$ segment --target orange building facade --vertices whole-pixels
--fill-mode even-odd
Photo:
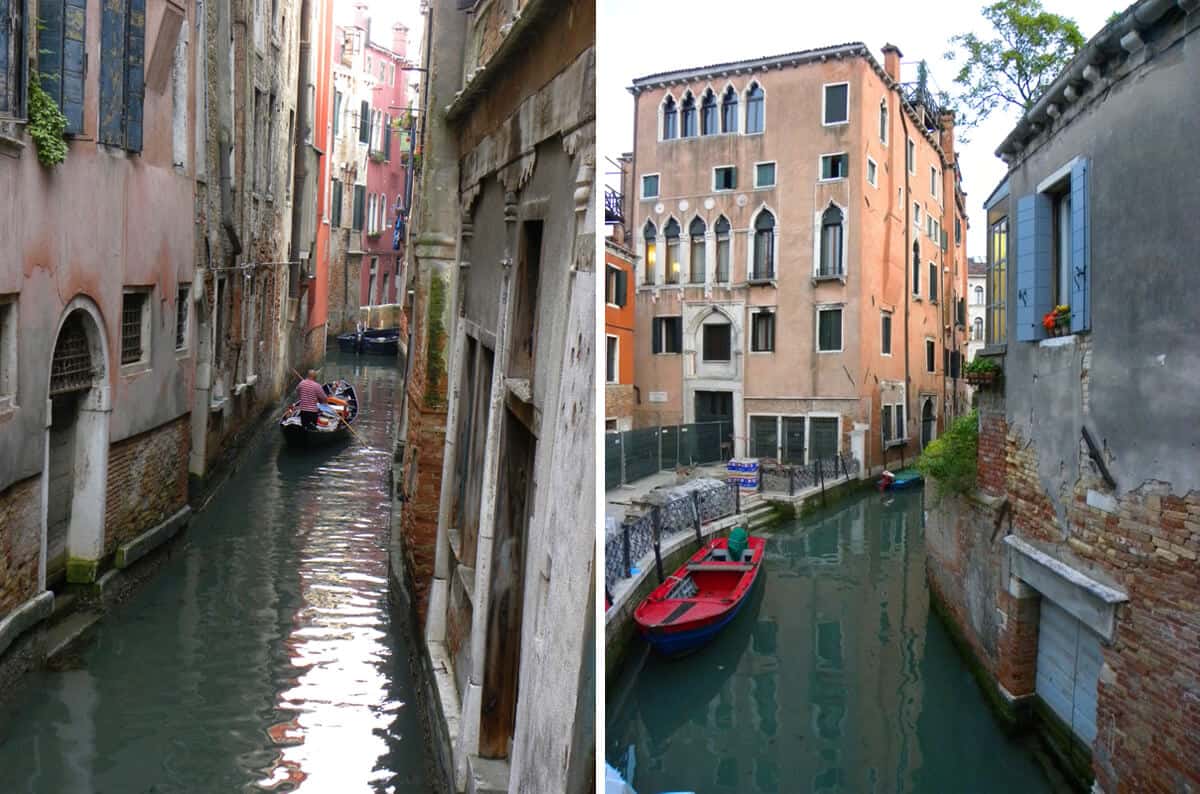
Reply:
[[[633,411],[635,402],[634,381],[635,318],[633,297],[634,287],[633,253],[619,243],[607,238],[605,244],[605,384],[605,416],[606,430],[628,430],[633,428]]]
[[[732,453],[799,463],[850,453],[870,470],[899,465],[901,453],[910,459],[965,407],[965,388],[957,376],[965,343],[961,300],[966,293],[965,208],[955,157],[952,114],[941,112],[923,87],[900,83],[900,50],[885,46],[883,66],[858,43],[656,75],[635,79],[635,148],[625,187],[626,213],[635,263],[634,379],[641,399],[634,407],[635,426],[730,420]]]

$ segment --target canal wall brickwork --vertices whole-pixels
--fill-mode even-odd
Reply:
[[[107,489],[104,555],[112,554],[117,546],[167,519],[186,503],[188,495],[189,416],[185,416],[112,445],[110,449]]]
[[[419,620],[423,625],[427,613],[429,592],[434,567],[439,501],[442,482],[442,466],[446,416],[445,410],[426,406],[417,389],[422,385],[415,382],[410,385],[408,428],[404,456],[404,471],[401,485],[404,502],[401,519],[405,563]]]
[[[37,594],[38,558],[40,552],[41,524],[40,516],[41,476],[36,475],[11,485],[0,494],[0,621],[16,607]]]

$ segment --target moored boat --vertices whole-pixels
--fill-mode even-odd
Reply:
[[[357,416],[359,406],[355,389],[348,381],[343,379],[323,384],[323,388],[331,404],[320,406],[320,415],[315,426],[307,428],[302,424],[298,403],[294,403],[286,409],[279,422],[285,439],[290,445],[307,447],[324,445],[347,438],[351,432],[350,427]]]
[[[360,331],[344,333],[337,336],[337,341],[340,351],[346,353],[365,353],[385,355],[393,355],[397,353],[400,334],[399,327],[381,329],[364,329]]]
[[[884,470],[878,483],[879,490],[891,489],[896,490],[911,488],[923,483],[923,479],[919,471],[914,468],[905,468],[893,473],[894,472]]]
[[[759,574],[766,541],[759,537],[746,537],[742,548],[737,538],[719,537],[708,542],[651,593],[635,610],[634,618],[643,636],[657,652],[669,657],[682,656],[698,649],[707,643],[736,616],[744,604]]]

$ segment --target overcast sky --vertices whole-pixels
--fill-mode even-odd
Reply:
[[[392,42],[392,25],[397,22],[401,22],[409,28],[408,37],[408,58],[418,65],[420,60],[424,18],[420,11],[420,0],[334,0],[334,25],[348,24],[353,21],[355,6],[365,1],[372,24],[372,38],[376,43],[390,47]],[[409,72],[406,77],[410,83],[419,81],[419,72]]]
[[[934,87],[953,92],[954,65],[943,58],[952,35],[972,29],[983,36],[991,30],[979,10],[989,3],[978,0],[919,4],[908,0],[842,0],[834,3],[798,2],[793,4],[769,0],[598,0],[598,124],[599,152],[611,158],[632,148],[633,96],[626,90],[634,78],[668,70],[750,58],[856,41],[864,43],[882,65],[882,46],[892,42],[903,52],[902,80],[915,79],[916,62],[927,59]],[[993,152],[1020,116],[1015,113],[997,113],[970,134],[970,144],[959,147],[969,218],[968,255],[981,257],[985,251],[982,203],[1007,170]],[[1099,31],[1112,11],[1126,8],[1125,0],[1042,0],[1045,9],[1075,19],[1086,39]],[[606,161],[600,161],[605,172],[613,169]]]

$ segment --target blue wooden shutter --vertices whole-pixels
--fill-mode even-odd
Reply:
[[[66,0],[64,14],[63,60],[62,77],[62,102],[61,107],[67,122],[65,131],[69,134],[80,134],[84,132],[83,115],[86,32],[86,10],[87,0]]]
[[[64,22],[64,8],[62,0],[50,0],[38,3],[37,63],[38,75],[42,89],[60,106],[62,97],[63,28]]]
[[[125,61],[125,148],[139,153],[142,149],[142,133],[144,89],[145,0],[129,0]]]
[[[125,23],[126,0],[103,0],[102,11],[101,52],[99,141],[103,144],[124,145],[125,66],[126,27]]]
[[[1041,323],[1042,316],[1052,308],[1052,253],[1053,238],[1052,203],[1046,195],[1038,193],[1024,196],[1017,200],[1017,232],[1015,249],[1012,253],[1016,260],[1017,340],[1022,341],[1034,341],[1044,337],[1046,332]]]
[[[10,58],[10,50],[14,39],[13,32],[18,29],[13,23],[15,19],[11,11],[10,0],[0,0],[0,112],[11,113],[15,112],[18,108],[12,106],[14,83],[19,83],[9,71],[11,63],[20,62],[20,57]]]
[[[1088,207],[1088,161],[1082,158],[1073,163],[1071,177],[1071,235],[1072,247],[1070,303],[1071,311],[1071,332],[1076,333],[1090,328],[1090,229]]]

